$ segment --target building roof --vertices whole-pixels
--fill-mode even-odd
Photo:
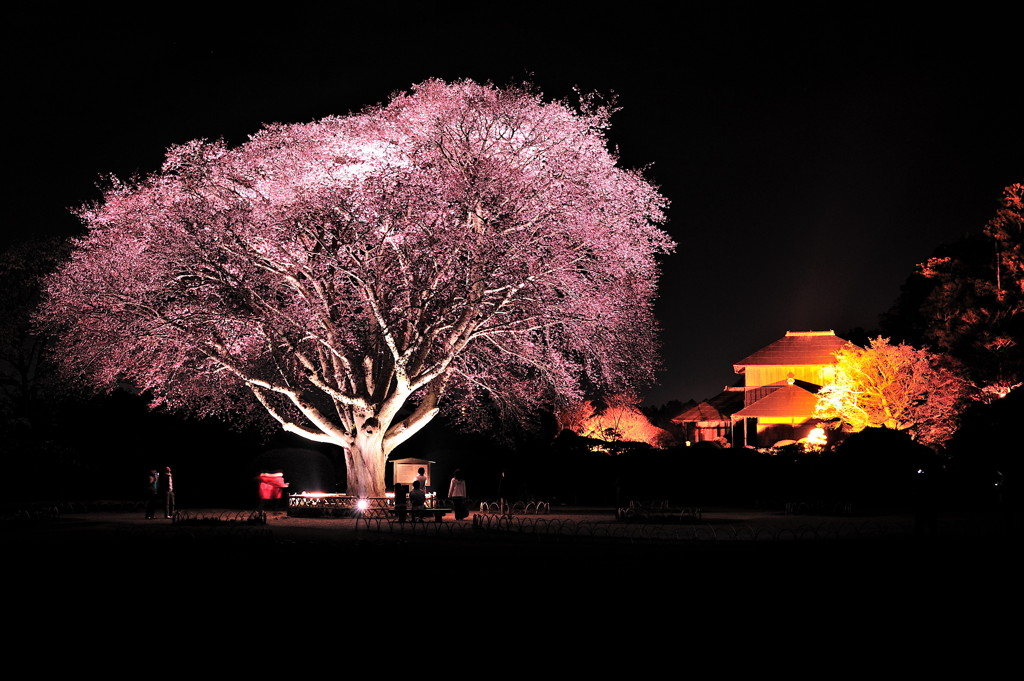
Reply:
[[[735,390],[726,390],[715,396],[690,407],[671,420],[675,423],[710,421],[728,421],[731,414],[743,406],[744,392]]]
[[[745,367],[754,365],[769,366],[811,366],[832,364],[835,360],[834,354],[837,350],[853,347],[852,343],[838,337],[831,331],[787,332],[785,336],[734,364],[734,372],[744,373]]]
[[[756,402],[734,413],[733,418],[746,418],[750,417],[765,418],[773,417],[796,418],[808,418],[813,415],[817,399],[816,393],[795,385],[783,385]]]

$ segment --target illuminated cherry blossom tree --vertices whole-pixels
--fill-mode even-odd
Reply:
[[[49,279],[38,321],[59,333],[58,357],[66,372],[101,390],[126,382],[152,395],[153,404],[198,415],[269,416],[285,431],[345,448],[350,494],[381,495],[388,454],[446,408],[462,423],[479,423],[483,405],[507,418],[581,398],[584,387],[619,391],[650,380],[657,360],[657,326],[651,311],[659,274],[656,258],[675,246],[660,228],[668,202],[641,173],[619,167],[606,139],[613,107],[595,97],[581,97],[579,106],[546,101],[529,86],[501,88],[469,81],[446,83],[432,79],[360,113],[303,124],[267,126],[235,149],[220,142],[195,141],[170,149],[160,172],[134,182],[112,180],[101,201],[78,211],[88,230],[66,266]]]
[[[948,440],[956,430],[960,414],[970,394],[967,382],[955,372],[943,366],[939,357],[927,351],[903,344],[893,345],[886,338],[878,337],[866,348],[855,347],[837,352],[835,364],[825,369],[826,383],[819,392],[814,417],[822,419],[838,419],[854,433],[869,427],[908,431],[915,440],[929,446],[940,445]]]

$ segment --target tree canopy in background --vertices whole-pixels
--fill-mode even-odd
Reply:
[[[41,279],[66,257],[69,248],[63,239],[46,238],[15,243],[0,253],[0,290],[4,291],[0,299],[0,416],[28,427],[40,427],[38,421],[42,413],[38,406],[41,401],[55,396],[58,387],[54,384],[51,368],[44,360],[44,351],[47,340],[45,336],[33,332],[31,317],[39,302]]]
[[[150,395],[153,404],[198,415],[220,414],[243,420],[268,416],[286,431],[345,448],[350,494],[382,494],[388,454],[445,408],[464,425],[481,426],[487,413],[517,420],[597,392],[620,392],[651,381],[657,361],[657,324],[651,312],[659,275],[656,258],[675,246],[662,229],[667,201],[640,173],[621,168],[606,139],[613,107],[595,97],[582,97],[578,105],[545,101],[533,88],[431,80],[357,114],[294,125],[268,125],[236,149],[202,139],[169,149],[161,172],[133,181],[112,180],[101,201],[78,211],[89,233],[76,242],[70,262],[48,280],[38,322],[58,336],[55,355],[65,373],[100,391],[127,382]]]
[[[1024,183],[1006,187],[997,214],[979,231],[971,233],[956,243],[939,247],[932,258],[921,264],[904,285],[902,294],[893,309],[883,317],[883,328],[886,333],[917,346],[927,346],[952,358],[963,365],[979,389],[1000,395],[1024,381]]]

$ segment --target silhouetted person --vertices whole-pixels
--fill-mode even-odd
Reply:
[[[413,509],[426,509],[426,496],[419,481],[415,480],[412,484],[412,489],[409,494],[410,507]]]
[[[426,508],[426,496],[419,480],[414,480],[412,484],[412,489],[409,494],[410,508],[413,512],[412,516],[413,520],[417,520],[417,515],[414,511],[424,511]]]
[[[502,470],[500,476],[498,486],[498,492],[499,512],[504,514],[511,512],[512,485],[506,470]]]
[[[456,469],[451,480],[449,490],[448,496],[453,508],[453,514],[456,520],[461,520],[466,518],[469,514],[466,504],[467,491],[466,487],[466,483],[463,478],[461,470]]]
[[[160,474],[156,469],[152,469],[149,473],[146,489],[146,495],[145,518],[150,519],[155,518],[155,513],[159,497]]]
[[[397,518],[402,522],[406,520],[408,513],[409,486],[403,483],[397,483],[394,485],[393,504]]]
[[[174,487],[172,469],[168,466],[165,470],[160,486],[164,497],[165,515],[166,518],[172,518],[176,508]]]
[[[417,475],[414,480],[420,483],[420,487],[425,493],[427,486],[427,480],[424,467],[419,467]]]

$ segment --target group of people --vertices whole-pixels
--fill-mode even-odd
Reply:
[[[146,491],[145,517],[153,520],[162,500],[166,519],[172,518],[176,509],[173,476],[171,466],[166,466],[162,473],[157,469],[152,469],[149,473]]]
[[[422,509],[426,509],[426,493],[427,479],[425,473],[425,468],[420,467],[412,484],[412,488],[409,494],[410,507],[414,510]]]
[[[146,487],[145,514],[146,519],[155,519],[159,508],[163,508],[165,518],[172,519],[176,511],[176,504],[173,474],[169,465],[160,470],[155,468],[149,471]],[[290,485],[284,480],[283,471],[276,470],[260,473],[257,477],[260,510],[279,510],[283,502],[283,491]]]
[[[468,517],[466,483],[461,470],[456,469],[450,482],[448,497],[453,509],[453,514],[456,520],[461,520]],[[409,494],[409,504],[412,511],[426,509],[426,494],[427,480],[425,468],[420,467],[415,478],[412,482]]]
[[[166,466],[162,472],[157,469],[150,470],[146,489],[147,493],[145,512],[147,519],[155,518],[158,507],[163,503],[165,518],[173,518],[176,508],[173,476],[171,466]],[[275,471],[261,472],[257,477],[260,510],[279,510],[282,503],[283,493],[289,485],[284,479],[283,471]],[[456,469],[450,482],[448,495],[455,519],[460,520],[465,519],[468,515],[466,482],[460,469]],[[427,480],[424,467],[420,467],[409,494],[410,505],[412,509],[425,509]]]

